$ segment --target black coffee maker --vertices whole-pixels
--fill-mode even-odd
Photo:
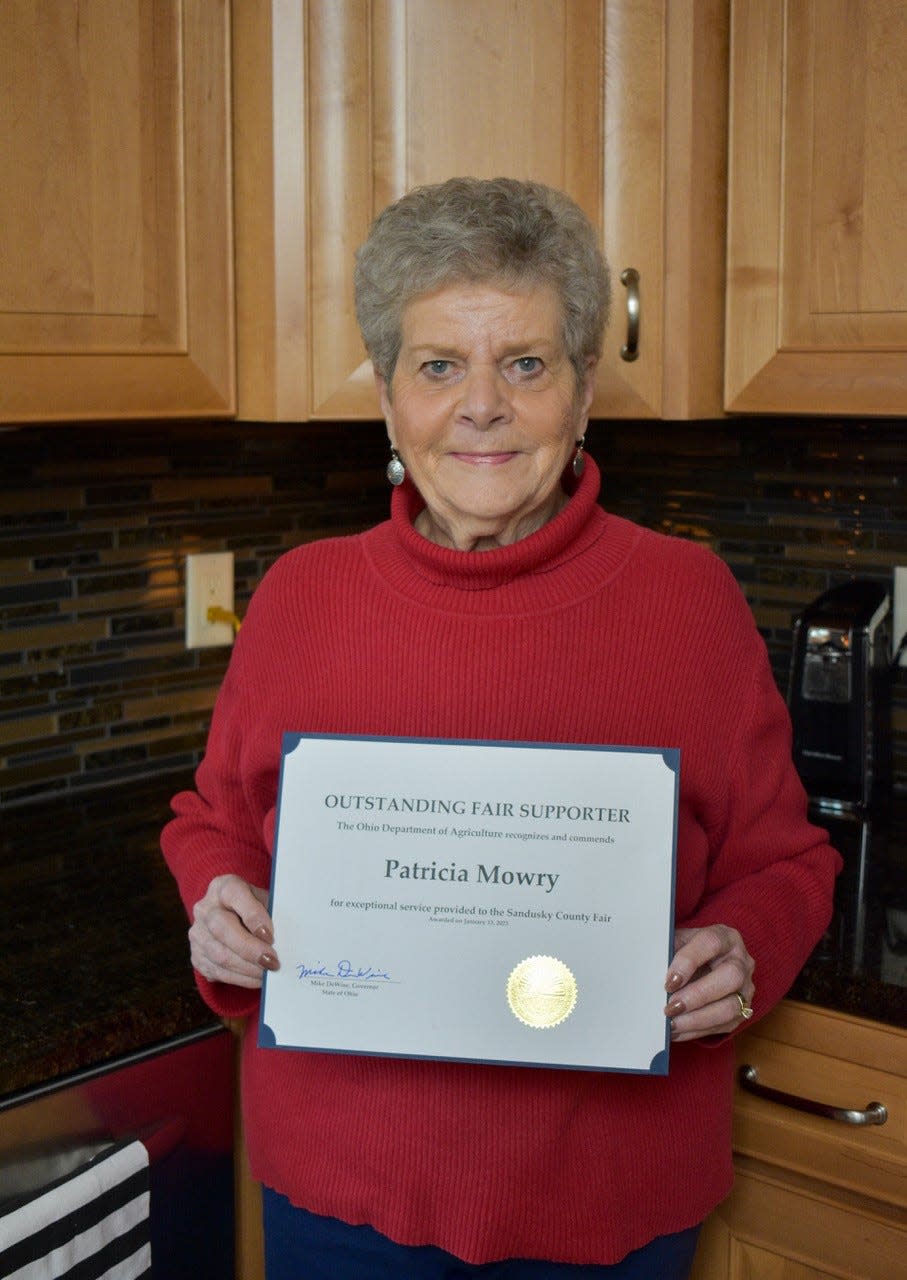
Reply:
[[[879,931],[876,918],[881,910],[881,879],[885,858],[891,761],[891,601],[887,589],[868,579],[853,579],[823,593],[795,620],[788,700],[793,728],[793,759],[809,796],[811,820],[828,831],[830,840],[843,856],[844,868],[836,883],[834,917],[817,955],[825,949],[839,968],[851,974],[872,965]]]
[[[884,804],[890,790],[891,727],[891,599],[887,589],[875,581],[856,578],[826,591],[807,607],[795,621],[788,701],[792,719],[794,761],[814,808],[824,812],[869,812]]]

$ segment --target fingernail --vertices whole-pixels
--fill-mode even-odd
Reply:
[[[669,1017],[672,1017],[682,1013],[685,1011],[685,1005],[683,1001],[675,998],[669,1002],[666,1008],[666,1012]]]
[[[269,944],[273,941],[273,936],[268,926],[262,925],[255,931],[257,936],[263,941]]]
[[[259,965],[264,969],[272,971],[278,969],[278,964],[277,957],[271,952],[262,952],[258,959]]]
[[[675,991],[684,984],[684,980],[681,974],[673,971],[669,976],[666,985],[666,989],[669,993]]]

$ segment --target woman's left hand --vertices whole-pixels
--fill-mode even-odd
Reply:
[[[751,1008],[754,992],[753,974],[755,965],[738,931],[721,923],[705,927],[675,930],[675,952],[665,985],[668,996],[665,1012],[672,1022],[672,1041],[676,1043],[704,1037],[727,1034],[737,1029],[749,1015],[742,1010]]]

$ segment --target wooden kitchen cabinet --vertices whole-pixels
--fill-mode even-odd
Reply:
[[[614,276],[614,313],[592,413],[614,417],[701,417],[721,412],[726,134],[727,0],[307,0],[234,0],[234,127],[238,317],[239,416],[252,419],[376,418],[380,413],[352,305],[354,253],[379,210],[413,186],[459,175],[532,177],[569,191],[599,228]],[[620,358],[627,339],[627,291],[620,278],[626,267],[640,272],[639,359]]]
[[[731,411],[899,415],[907,414],[907,163],[907,4],[902,0],[731,0],[728,240],[725,405]]]
[[[758,1082],[776,1090],[850,1110],[865,1110],[871,1102],[883,1103],[888,1113],[885,1124],[856,1127],[736,1090],[734,1135],[736,1175],[734,1191],[705,1223],[692,1280],[891,1280],[902,1273],[907,1252],[907,1031],[793,1002],[786,1002],[737,1042],[737,1063],[756,1067]]]
[[[13,422],[232,414],[235,408],[230,149],[229,10],[226,0],[7,0],[0,7],[0,223],[0,421]]]

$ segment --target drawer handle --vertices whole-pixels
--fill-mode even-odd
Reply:
[[[858,1126],[885,1124],[888,1118],[887,1108],[879,1102],[871,1102],[862,1110],[840,1108],[833,1105],[794,1095],[769,1087],[759,1082],[756,1067],[745,1063],[739,1068],[738,1079],[741,1087],[746,1091],[766,1100],[846,1124]]]
[[[626,308],[627,312],[627,340],[620,352],[621,357],[624,361],[631,362],[638,358],[639,327],[640,315],[639,272],[633,268],[627,268],[621,274],[620,278],[627,290]]]

